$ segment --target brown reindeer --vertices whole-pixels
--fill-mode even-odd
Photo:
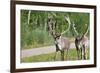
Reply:
[[[48,24],[49,32],[53,37],[56,48],[56,52],[54,58],[55,61],[57,53],[59,50],[61,53],[61,60],[64,60],[64,54],[65,50],[67,50],[67,54],[68,54],[68,50],[70,47],[70,42],[68,38],[66,37],[64,37],[61,35],[65,33],[69,30],[70,26],[70,22],[68,17],[65,17],[66,21],[68,21],[69,25],[68,29],[65,31],[61,33],[58,33],[57,30],[56,32],[54,28],[56,27],[53,27],[55,23],[54,22],[52,19],[52,17],[49,17],[48,20]]]
[[[86,36],[88,32],[89,27],[87,26],[87,28],[85,32],[85,34],[84,32],[81,36],[77,36],[75,39],[75,44],[77,52],[78,59],[87,59],[87,53],[88,41],[88,37]],[[78,35],[78,33],[74,25],[76,24],[73,24],[73,27],[77,35]],[[88,24],[84,24],[86,25]]]
[[[71,23],[70,17],[69,19],[70,25],[72,25],[75,32],[77,36],[76,38],[75,36],[75,44],[77,52],[78,60],[81,59],[87,59],[87,48],[89,44],[88,43],[88,37],[86,36],[88,32],[89,28],[90,27],[86,24],[84,25],[87,25],[87,28],[85,32],[80,36],[79,35],[79,34],[76,29],[75,26],[74,22]]]

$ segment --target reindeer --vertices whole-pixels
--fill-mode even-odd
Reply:
[[[53,22],[52,17],[49,17],[48,19],[48,23],[49,33],[53,36],[54,42],[56,48],[56,52],[54,58],[55,61],[57,53],[59,50],[61,53],[61,59],[63,62],[64,58],[64,54],[65,50],[67,50],[67,54],[68,54],[68,50],[70,47],[70,42],[68,38],[66,37],[61,36],[68,31],[70,27],[70,24],[67,30],[61,33],[56,32],[54,29],[56,27],[52,27],[55,25],[53,24],[57,25]],[[68,21],[69,25],[70,23],[69,18],[67,17],[65,17],[66,21]]]
[[[87,59],[87,49],[85,48],[87,48],[89,44],[88,43],[88,37],[86,36],[88,32],[89,28],[87,24],[84,25],[87,25],[87,28],[85,32],[80,36],[79,35],[79,34],[76,29],[75,27],[75,23],[73,21],[72,23],[69,17],[68,16],[69,20],[71,26],[72,25],[75,32],[77,36],[75,38],[75,44],[77,52],[78,60],[81,59]]]
[[[82,36],[78,37],[75,38],[75,44],[77,51],[78,59],[80,59],[79,53],[82,53],[81,54],[81,59],[87,59],[87,53],[86,49],[87,51],[86,47],[88,46],[88,38],[86,37],[86,33],[82,34]],[[81,51],[82,52],[80,52],[80,51]]]
[[[75,44],[77,52],[78,60],[81,59],[87,59],[87,49],[86,49],[88,46],[88,37],[86,36],[88,32],[89,28],[88,25],[86,30],[80,37],[79,34],[76,29],[75,26],[74,22],[73,24],[73,27],[75,32],[77,35],[77,37],[75,39]],[[85,25],[87,25],[86,23]]]
[[[69,17],[69,21],[71,25],[72,25],[75,32],[77,36],[75,38],[75,44],[77,52],[78,60],[81,59],[87,59],[87,49],[86,49],[88,46],[88,37],[86,36],[88,32],[89,28],[88,25],[86,30],[80,37],[79,34],[76,29],[75,27],[75,23],[73,21],[72,24],[70,19]],[[87,25],[86,23],[85,25]]]

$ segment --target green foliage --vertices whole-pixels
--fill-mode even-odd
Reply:
[[[38,29],[32,30],[31,32],[27,32],[23,40],[22,40],[22,46],[24,47],[21,49],[34,48],[34,47],[42,47],[42,46],[48,46],[48,45],[52,45],[53,43],[52,42],[53,42],[53,40],[52,37],[48,35],[48,33],[45,31]],[[49,39],[48,38],[49,38]],[[49,40],[49,41],[48,41]]]
[[[64,18],[64,16],[69,16],[71,20],[72,23],[74,21],[76,25],[75,26],[78,32],[81,34],[85,32],[87,26],[84,24],[88,24],[89,26],[89,13],[82,13],[66,12],[60,12],[54,11],[56,12],[50,11],[34,11],[36,10],[32,11],[32,9],[29,17],[29,10],[21,10],[21,49],[31,48],[45,46],[53,44],[53,39],[48,32],[47,28],[48,24],[47,25],[48,21],[47,23],[48,17],[48,15],[52,16],[54,21],[56,22],[56,26],[55,30],[58,32],[63,32],[63,31],[68,29],[69,26],[67,21]],[[72,25],[70,29],[66,34],[65,32],[64,36],[73,37],[74,37],[73,34],[75,35],[72,27]]]

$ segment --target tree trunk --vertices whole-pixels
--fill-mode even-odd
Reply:
[[[30,22],[30,18],[31,10],[29,10],[28,15],[28,25]]]

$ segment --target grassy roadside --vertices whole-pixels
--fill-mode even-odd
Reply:
[[[31,62],[48,62],[48,61],[54,61],[54,55],[55,55],[55,53],[50,53],[50,54],[42,54],[43,55],[31,56],[31,57],[24,57],[24,58],[21,58],[21,63],[31,63]],[[65,60],[71,61],[71,60],[77,60],[77,53],[75,49],[70,49],[67,58],[66,58],[66,52],[64,57],[65,57]],[[60,61],[61,60],[61,55],[60,55],[60,52],[57,53],[56,60],[55,61]],[[87,59],[89,59],[89,52],[88,53],[87,55],[88,55],[88,58]],[[89,50],[88,50],[89,51]]]

